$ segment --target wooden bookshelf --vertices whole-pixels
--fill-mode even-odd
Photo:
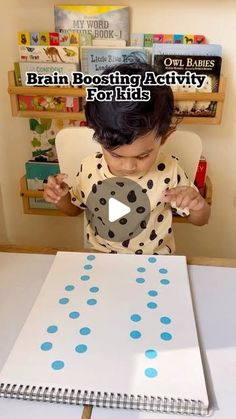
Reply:
[[[43,198],[43,191],[33,190],[28,190],[27,185],[26,176],[23,176],[20,180],[20,194],[22,198],[23,206],[24,214],[39,215],[67,216],[58,209],[48,209],[34,208],[30,208],[29,198]],[[207,203],[211,205],[212,199],[212,186],[209,176],[206,179],[206,184],[204,197]],[[178,216],[174,216],[173,219],[174,222],[183,223],[188,223],[188,219]]]
[[[83,88],[70,88],[65,87],[61,88],[53,87],[38,87],[16,86],[15,80],[14,71],[8,71],[8,92],[10,96],[12,116],[16,117],[37,118],[61,118],[79,120],[84,120],[85,116],[83,112],[63,112],[41,111],[21,111],[19,108],[18,95],[27,95],[62,96],[85,97],[86,97],[86,90]],[[190,93],[184,93],[174,92],[174,97],[176,101],[213,101],[217,102],[216,113],[214,117],[184,117],[181,119],[181,123],[186,124],[211,124],[215,125],[221,123],[223,109],[223,105],[225,97],[226,79],[221,75],[219,90],[217,93],[206,93],[202,92]]]

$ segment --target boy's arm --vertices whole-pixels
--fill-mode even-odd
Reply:
[[[176,207],[184,210],[186,207],[189,211],[188,219],[190,223],[200,226],[208,223],[211,211],[210,207],[205,200],[195,188],[188,186],[178,186],[167,190],[164,194],[164,201],[169,203],[174,202]]]
[[[71,197],[69,191],[66,195],[57,202],[56,203],[57,208],[59,209],[66,214],[70,216],[76,216],[82,213],[84,210],[76,206],[71,203]]]
[[[63,212],[70,216],[74,216],[78,215],[84,211],[80,208],[72,204],[71,201],[68,185],[63,181],[68,176],[64,174],[60,174],[55,176],[49,176],[47,184],[44,190],[44,199],[48,202],[54,203],[57,207],[59,209]]]

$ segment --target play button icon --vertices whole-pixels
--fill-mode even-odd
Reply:
[[[129,207],[116,199],[112,198],[110,198],[108,202],[108,220],[111,222],[113,222],[119,219],[125,215],[127,215],[131,211],[130,207]]]
[[[150,214],[150,204],[146,188],[141,186],[131,179],[123,177],[111,177],[93,184],[90,192],[86,201],[86,215],[87,221],[94,233],[107,241],[122,242],[133,239],[145,229],[149,220]]]

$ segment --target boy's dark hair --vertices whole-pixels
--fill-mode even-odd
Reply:
[[[85,108],[85,113],[88,126],[95,130],[94,139],[107,149],[114,149],[123,145],[132,143],[137,138],[146,134],[153,130],[157,138],[166,135],[170,127],[174,109],[174,103],[172,89],[168,86],[161,86],[157,85],[151,86],[142,86],[147,70],[157,74],[155,68],[148,64],[139,62],[137,63],[123,64],[107,68],[102,74],[109,74],[118,71],[122,74],[132,75],[137,74],[141,75],[140,88],[150,91],[150,100],[146,101],[118,101],[114,99],[114,93],[112,101],[98,101],[97,99],[87,102]],[[98,90],[112,90],[115,94],[115,86],[111,85],[105,86],[98,86]]]

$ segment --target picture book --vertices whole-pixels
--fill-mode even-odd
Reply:
[[[36,161],[57,161],[57,155],[56,151],[55,142],[56,134],[62,129],[66,127],[73,127],[80,126],[85,121],[80,121],[61,118],[57,119],[42,118],[38,119],[34,118],[29,119],[30,139],[31,146],[32,152],[32,159]]]
[[[67,252],[58,252],[31,311],[0,374],[0,395],[7,397],[68,404],[85,404],[107,407],[197,415],[207,415],[209,405],[196,329],[186,262],[185,256],[157,256],[122,254],[102,254]]]
[[[31,46],[35,45],[52,46],[69,45],[80,46],[80,34],[76,31],[67,31],[61,30],[58,32],[18,32],[18,45],[24,45]]]
[[[18,46],[19,50],[19,61],[38,62],[49,62],[54,63],[52,62],[67,63],[79,63],[79,50],[77,46],[70,45],[69,47],[63,46],[54,46],[46,45],[48,46],[33,45],[27,46],[22,45]]]
[[[34,190],[43,191],[45,183],[47,180],[48,176],[53,175],[60,173],[59,163],[49,162],[45,162],[29,161],[25,163],[26,175],[27,186],[29,190]],[[29,198],[29,208],[57,209],[54,204],[46,202],[43,198]]]
[[[79,101],[77,97],[65,96],[38,96],[18,95],[18,100],[20,112],[21,111],[35,110],[40,111],[63,112],[79,112]]]
[[[26,72],[34,72],[40,75],[43,74],[53,74],[53,72],[57,72],[59,74],[63,74],[68,75],[69,79],[71,76],[71,72],[75,72],[79,70],[79,65],[74,63],[49,62],[44,63],[18,62],[21,80],[22,85],[26,86]]]
[[[171,85],[174,92],[188,93],[195,92],[204,92],[208,93],[215,92],[219,90],[221,67],[222,60],[221,56],[209,55],[192,55],[191,53],[187,55],[175,54],[171,53],[161,54],[153,52],[153,63],[159,73],[174,72],[181,74],[188,72],[207,76],[202,87],[198,89],[194,85],[186,84]],[[184,101],[175,101],[175,115],[178,116],[215,117],[217,102],[208,100],[209,101],[203,101],[188,100]],[[208,47],[208,45],[194,45],[197,47]],[[178,44],[176,50],[180,50]]]
[[[78,5],[58,4],[60,5],[55,5],[54,10],[55,30],[58,31],[64,29],[77,31],[80,33],[91,33],[93,38],[108,39],[106,38],[123,39],[128,43],[129,41],[129,7],[118,5]]]
[[[206,56],[217,56],[222,57],[222,46],[218,44],[184,44],[172,43],[174,44],[166,43],[154,43],[153,46],[153,60],[155,55],[188,55],[193,56],[191,55]]]
[[[116,47],[81,47],[81,70],[84,74],[88,74],[92,75],[97,74],[101,74],[104,70],[110,66],[114,66],[123,63],[131,63],[138,60],[144,62],[149,62],[149,52],[143,48],[135,47],[118,48]]]

